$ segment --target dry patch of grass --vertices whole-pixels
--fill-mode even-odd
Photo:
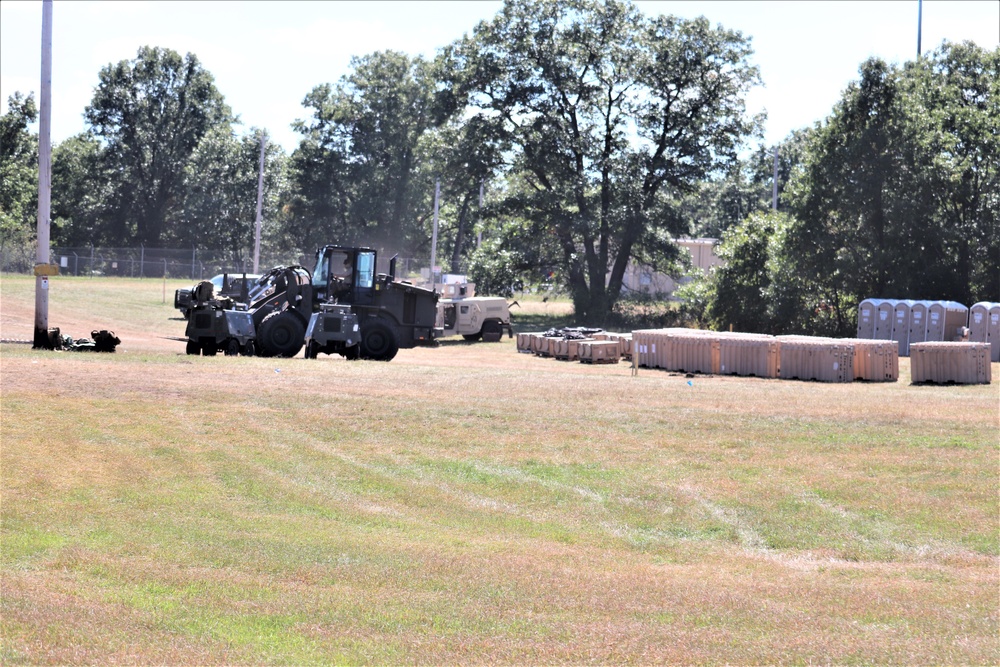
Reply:
[[[518,355],[512,342],[405,350],[392,363],[186,357],[179,343],[143,339],[143,330],[174,336],[171,308],[139,303],[140,315],[108,325],[124,339],[116,355],[35,352],[24,346],[0,346],[0,568],[0,659],[4,664],[153,663],[163,664],[496,663],[998,663],[998,402],[997,387],[913,387],[909,383],[833,385],[724,377],[682,377],[618,366],[594,367]],[[25,298],[3,278],[0,316],[5,338]],[[119,288],[118,282],[93,280],[103,303]],[[51,320],[74,313],[53,308]]]

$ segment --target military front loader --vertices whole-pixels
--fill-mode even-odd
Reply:
[[[318,353],[339,354],[349,359],[391,360],[400,349],[433,344],[441,331],[435,327],[437,294],[431,290],[395,280],[395,260],[390,261],[390,274],[376,274],[377,251],[369,248],[328,245],[317,251],[315,269],[311,272],[302,266],[276,267],[264,274],[249,290],[246,308],[254,327],[253,350],[263,356],[293,357],[306,345],[306,358],[315,358]],[[212,309],[211,301],[202,308]]]

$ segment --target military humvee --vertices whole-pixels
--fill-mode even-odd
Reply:
[[[475,283],[459,283],[438,286],[442,294],[437,305],[438,312],[436,326],[443,329],[443,336],[461,335],[468,341],[498,342],[506,328],[509,338],[513,336],[508,303],[503,297],[483,297],[475,296]]]

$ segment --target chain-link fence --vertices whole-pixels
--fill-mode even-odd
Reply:
[[[252,255],[248,252],[239,255],[194,249],[139,248],[106,248],[90,246],[86,247],[51,247],[50,262],[59,266],[60,276],[110,276],[134,278],[160,278],[202,280],[224,273],[253,273]],[[32,273],[35,262],[36,253],[34,244],[17,245],[7,244],[0,247],[0,271],[15,273]],[[298,264],[313,269],[314,256],[297,255],[293,252],[285,253],[262,252],[259,261],[259,273],[276,266]],[[412,258],[397,258],[397,278],[417,277],[428,262]],[[388,272],[390,257],[380,254],[377,271]]]

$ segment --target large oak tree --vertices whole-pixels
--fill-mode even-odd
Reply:
[[[670,16],[646,17],[628,2],[585,0],[539,3],[528,0],[509,0],[494,19],[480,23],[472,33],[449,49],[452,91],[469,105],[470,114],[496,126],[513,148],[511,163],[529,185],[517,191],[521,213],[554,233],[558,240],[565,283],[571,292],[579,320],[601,321],[620,294],[628,260],[652,251],[671,253],[670,235],[687,231],[662,209],[665,195],[688,191],[700,180],[733,160],[742,141],[756,129],[760,120],[746,115],[745,95],[759,81],[758,69],[748,62],[752,52],[748,38],[703,19],[688,20]]]

